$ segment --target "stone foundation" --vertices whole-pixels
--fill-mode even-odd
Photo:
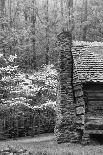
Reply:
[[[81,143],[84,145],[90,144],[90,135],[87,133],[83,133],[82,139]]]

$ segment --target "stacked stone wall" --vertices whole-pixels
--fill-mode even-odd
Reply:
[[[85,102],[83,96],[82,84],[81,83],[79,79],[77,71],[75,65],[73,65],[73,87],[75,99],[75,103],[76,117],[76,129],[80,129],[83,130],[84,128],[85,118],[84,120],[85,114]]]
[[[74,101],[73,84],[73,59],[71,50],[72,46],[72,38],[70,33],[68,32],[62,32],[58,37],[59,55],[60,53],[59,60],[59,74],[58,85],[57,102],[57,119],[56,123],[55,132],[57,139],[58,143],[67,142],[74,142],[78,141],[78,135],[76,131],[76,120],[75,105]]]
[[[78,130],[80,134],[79,133],[80,137],[81,138],[79,138],[82,143],[85,144],[86,144],[90,142],[90,138],[89,133],[88,135],[85,131],[85,102],[84,97],[83,86],[80,80],[79,79],[79,78],[75,64],[73,64],[73,86],[75,101],[75,103],[76,107],[75,105],[76,113],[76,130]]]
[[[57,140],[58,143],[69,142],[81,142],[81,139],[83,142],[87,142],[89,141],[89,137],[86,133],[85,135],[85,101],[84,101],[82,85],[81,81],[79,79],[76,67],[74,61],[73,63],[72,48],[72,40],[71,33],[67,32],[62,32],[58,37],[58,43],[59,55],[59,59],[58,63],[59,65],[59,71],[58,69],[59,75],[58,82],[57,101],[57,114],[56,121],[55,132]]]

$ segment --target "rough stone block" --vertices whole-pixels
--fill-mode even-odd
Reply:
[[[81,106],[82,107],[76,107],[76,114],[78,115],[86,113],[85,112],[85,108]]]
[[[85,119],[84,115],[80,115],[76,117],[76,123],[79,124],[84,124],[85,120]]]

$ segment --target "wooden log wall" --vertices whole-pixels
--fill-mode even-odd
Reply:
[[[103,131],[103,84],[101,83],[86,83],[84,86],[84,90],[86,94],[87,98],[87,108],[86,115],[85,128],[86,130],[90,130],[91,134],[93,129],[95,131],[97,132],[101,130]]]

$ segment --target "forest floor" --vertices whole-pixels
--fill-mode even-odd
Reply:
[[[79,144],[72,144],[68,143],[58,144],[57,143],[53,134],[43,134],[45,135],[36,136],[33,138],[22,138],[15,140],[1,141],[0,144],[0,150],[3,149],[5,149],[8,145],[17,149],[26,149],[32,152],[33,152],[34,155],[65,155],[103,155],[103,144],[100,145],[99,143],[91,144],[87,146],[83,146]]]

